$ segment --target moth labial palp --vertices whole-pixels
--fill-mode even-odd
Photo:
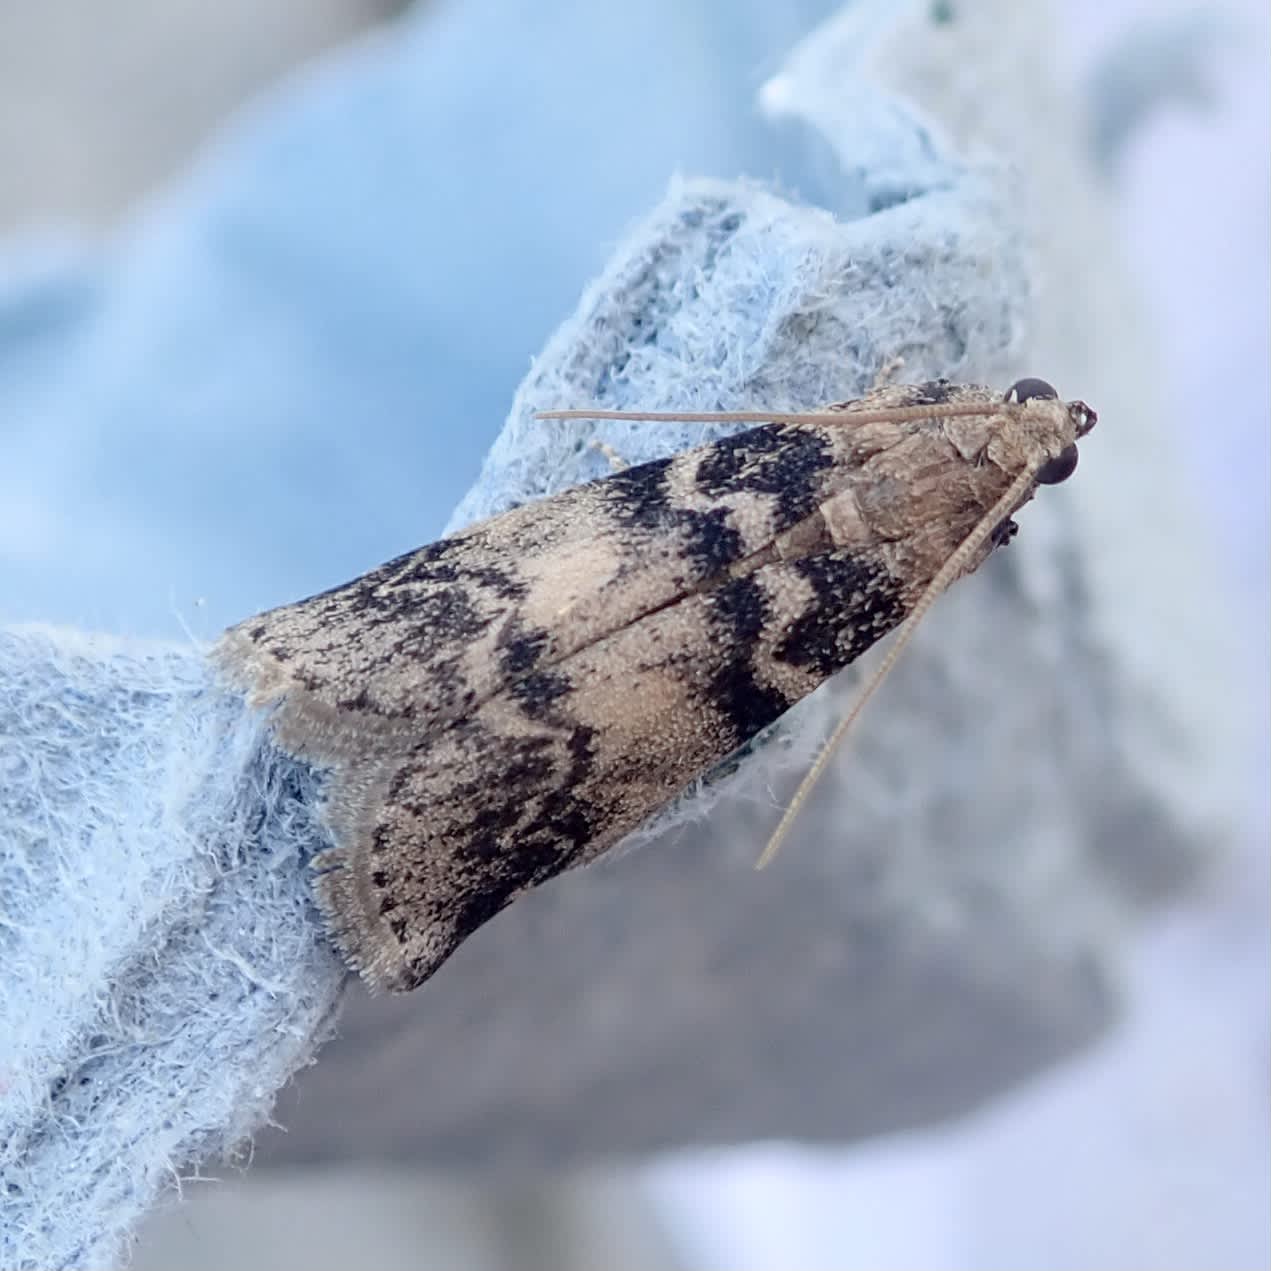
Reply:
[[[769,859],[831,752],[938,593],[982,562],[1037,486],[1069,476],[1095,413],[1027,379],[1006,393],[943,381],[881,387],[861,398],[808,413],[544,411],[543,418],[640,418],[755,424],[744,432],[529,502],[389,562],[342,586],[252,618],[225,632],[215,654],[230,679],[265,709],[277,744],[321,769],[327,846],[314,859],[314,892],[335,944],[372,989],[408,990],[428,979],[461,942],[518,896],[568,869],[593,861],[893,629],[901,629],[882,666],[817,760],[761,859]]]

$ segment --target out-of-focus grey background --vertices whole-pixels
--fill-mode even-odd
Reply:
[[[1161,341],[1177,433],[1213,522],[1247,633],[1249,692],[1265,724],[1248,766],[1248,834],[1230,868],[1141,941],[1130,1019],[1111,1043],[961,1129],[827,1155],[769,1146],[655,1164],[640,1174],[566,1185],[466,1187],[408,1176],[341,1175],[186,1185],[213,1193],[157,1218],[141,1241],[140,1266],[314,1265],[545,1265],[564,1256],[622,1266],[992,1266],[1023,1263],[1088,1267],[1266,1266],[1271,1237],[1268,1207],[1267,831],[1268,579],[1268,280],[1271,270],[1266,15],[1261,0],[1231,0],[1231,39],[1214,47],[1208,99],[1160,110],[1126,153],[1119,176],[1125,250],[1139,274]],[[385,0],[274,0],[270,3],[121,0],[107,8],[84,0],[0,1],[0,233],[44,233],[52,223],[109,230],[181,168],[229,115],[294,66],[369,31],[402,6]],[[1078,76],[1132,21],[1160,7],[1131,0],[1070,0],[1062,56]],[[384,1243],[375,1250],[341,1244],[342,1212],[372,1213]],[[1039,1161],[1065,1161],[1072,1190],[1058,1197],[1037,1184]]]
[[[53,0],[38,4],[4,0],[0,14],[0,231],[59,218],[105,226],[177,170],[227,113],[295,65],[353,37],[404,6],[394,0],[272,0],[267,6],[236,0],[207,4],[192,0],[125,0],[105,7],[80,0]]]

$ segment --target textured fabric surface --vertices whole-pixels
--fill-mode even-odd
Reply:
[[[443,136],[454,116],[418,85],[489,103],[488,77],[543,76],[556,64],[528,55],[553,33],[525,15],[525,40],[483,40],[481,4],[445,9],[374,42],[241,125],[237,139],[125,236],[110,269],[46,257],[41,283],[9,275],[0,380],[22,425],[5,441],[3,546],[8,615],[74,616],[144,629],[164,603],[138,561],[209,590],[213,626],[346,577],[414,544],[440,527],[448,489],[429,457],[480,449],[479,433],[504,412],[511,366],[538,340],[621,225],[656,196],[675,160],[648,139],[689,136],[685,151],[711,156],[703,165],[767,175],[774,155],[796,155],[809,193],[830,212],[738,182],[680,181],[651,215],[619,242],[576,314],[546,345],[455,524],[606,470],[581,429],[529,424],[533,407],[583,405],[806,407],[857,393],[897,354],[908,375],[1004,382],[1041,374],[1101,410],[1078,479],[1027,508],[1019,541],[940,604],[770,874],[749,867],[819,732],[853,676],[789,724],[779,742],[642,835],[644,850],[562,880],[504,914],[468,944],[424,991],[396,1003],[355,1003],[341,1037],[278,1112],[293,1132],[262,1147],[273,1159],[412,1158],[446,1164],[558,1163],[761,1136],[842,1140],[954,1116],[1088,1041],[1106,1023],[1115,997],[1117,942],[1142,901],[1174,891],[1207,854],[1227,796],[1225,698],[1188,669],[1220,666],[1202,542],[1160,440],[1149,359],[1132,340],[1133,319],[1090,175],[1082,168],[1078,123],[1027,59],[1036,17],[984,0],[950,32],[925,19],[930,6],[858,5],[798,49],[761,96],[770,122],[748,117],[752,83],[737,71],[769,39],[785,47],[803,28],[773,29],[755,7],[724,56],[737,113],[660,115],[620,188],[597,178],[565,202],[561,181],[580,177],[577,84],[560,96],[554,153],[577,167],[519,173],[526,196],[516,235],[505,233],[508,189],[519,186],[516,155],[482,186]],[[259,725],[208,681],[199,651],[106,646],[71,633],[14,629],[0,641],[5,1264],[98,1263],[171,1171],[187,1168],[255,1125],[328,1020],[340,972],[320,940],[308,906],[300,856],[313,844],[312,791],[297,768],[260,749]],[[421,197],[376,202],[388,158],[432,149],[456,189],[438,199],[420,168],[402,182]],[[608,427],[601,436],[629,461],[703,437],[701,431]],[[601,78],[605,26],[571,30],[565,61]],[[669,9],[647,13],[649,49],[673,39]],[[346,172],[312,140],[329,128],[348,142]],[[484,323],[519,288],[534,291],[504,324]],[[975,87],[940,68],[975,65]]]
[[[343,974],[314,920],[301,862],[315,844],[310,797],[293,764],[275,764],[244,704],[217,688],[196,651],[103,640],[64,630],[0,629],[0,1044],[0,1261],[4,1268],[110,1264],[119,1239],[176,1171],[233,1149],[267,1115],[277,1088],[310,1053],[332,1018]]]

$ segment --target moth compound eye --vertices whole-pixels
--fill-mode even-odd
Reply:
[[[1069,478],[1077,468],[1079,457],[1078,446],[1074,443],[1069,443],[1058,456],[1043,463],[1037,471],[1035,478],[1039,484],[1058,484]]]
[[[1018,381],[1007,391],[1004,398],[1005,402],[1023,403],[1033,399],[1058,400],[1058,394],[1055,388],[1046,381],[1036,378],[1026,378]]]

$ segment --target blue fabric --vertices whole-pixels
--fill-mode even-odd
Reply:
[[[137,634],[212,633],[248,612],[330,585],[440,532],[450,507],[475,474],[533,350],[539,347],[629,223],[659,199],[674,171],[780,180],[830,207],[853,201],[810,133],[772,128],[756,115],[753,93],[789,45],[831,6],[823,0],[777,6],[660,0],[636,7],[478,1],[430,4],[356,50],[314,68],[242,115],[187,177],[152,202],[111,241],[53,250],[43,271],[21,244],[0,270],[0,617],[74,622]]]
[[[116,1265],[121,1238],[178,1169],[233,1149],[265,1119],[279,1087],[307,1060],[333,1018],[344,974],[313,912],[302,863],[321,840],[311,782],[296,766],[262,743],[260,719],[216,684],[206,663],[189,648],[84,636],[66,629],[0,629],[0,1174],[0,1266],[11,1269]]]

